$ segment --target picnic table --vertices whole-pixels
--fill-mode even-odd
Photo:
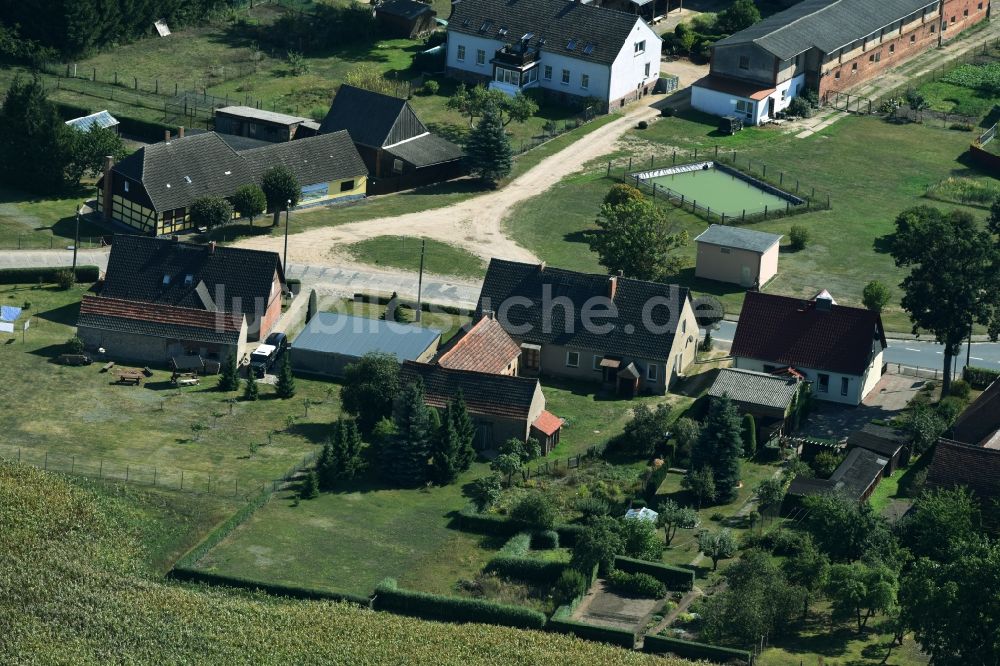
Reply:
[[[118,383],[120,384],[140,386],[143,376],[142,372],[137,370],[121,370],[118,374]]]

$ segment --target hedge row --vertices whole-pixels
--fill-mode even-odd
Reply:
[[[701,659],[728,664],[736,660],[752,666],[753,658],[749,651],[729,648],[653,635],[647,635],[644,639],[643,651],[648,653],[661,654],[672,654],[682,658],[695,659]]]
[[[645,497],[648,502],[654,502],[658,490],[666,478],[669,472],[672,455],[669,455],[662,465],[653,471],[650,475],[647,481],[645,491]]]
[[[502,537],[511,537],[521,532],[533,532],[533,525],[527,522],[513,519],[500,515],[479,513],[473,507],[469,506],[459,511],[455,518],[455,527],[462,530]],[[582,525],[572,524],[559,524],[554,527],[554,531],[559,535],[560,545],[567,547],[575,546],[577,536],[586,528]]]
[[[978,390],[983,390],[1000,377],[1000,371],[986,368],[966,366],[963,371],[963,378],[974,388]]]
[[[178,127],[153,121],[147,121],[120,115],[115,115],[120,124],[119,129],[121,133],[154,142],[158,142],[164,139],[166,130],[176,131]],[[56,103],[57,110],[62,118],[67,120],[87,115],[94,113],[96,109],[63,103]]]
[[[370,607],[372,601],[369,597],[344,593],[330,592],[309,588],[277,584],[236,577],[220,575],[187,568],[175,568],[170,573],[170,577],[175,580],[225,586],[235,588],[261,591],[269,594],[304,600],[317,600],[344,601]]]
[[[506,626],[527,629],[542,629],[546,622],[546,618],[542,613],[527,608],[501,604],[481,599],[452,597],[400,589],[391,584],[383,583],[376,588],[372,606],[375,610],[392,612],[424,619],[454,622],[473,622]]]
[[[691,569],[650,562],[621,556],[616,556],[614,564],[616,569],[629,573],[646,573],[666,585],[668,589],[688,591],[693,588],[696,573]]]
[[[504,557],[522,557],[526,555],[530,549],[531,543],[531,534],[526,532],[521,532],[510,538],[498,551],[498,555]]]
[[[216,545],[237,527],[248,519],[271,498],[272,490],[272,484],[267,484],[258,493],[251,498],[249,502],[232,515],[177,561],[174,566],[174,570],[190,568]]]
[[[484,572],[493,573],[501,577],[543,585],[554,585],[565,570],[570,567],[568,563],[538,560],[524,557],[508,556],[497,556],[490,560],[483,569]]]
[[[32,284],[40,282],[47,283],[53,283],[57,282],[56,276],[58,272],[71,270],[70,266],[63,267],[12,268],[0,269],[0,284]],[[89,265],[76,267],[76,282],[89,283],[96,282],[99,278],[100,267]]]
[[[579,638],[607,643],[620,646],[629,649],[634,649],[636,637],[634,633],[626,630],[594,625],[585,624],[566,619],[558,618],[554,615],[547,626],[550,631],[567,634],[571,634]]]

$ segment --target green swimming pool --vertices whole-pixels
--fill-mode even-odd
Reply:
[[[696,202],[699,208],[708,208],[714,214],[724,214],[728,217],[741,216],[744,211],[748,215],[764,212],[766,206],[769,211],[784,210],[789,200],[764,190],[757,186],[732,174],[713,168],[687,171],[680,173],[653,176],[643,179],[650,185],[671,190],[675,196],[683,196],[685,203]]]

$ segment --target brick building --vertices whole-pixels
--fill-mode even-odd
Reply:
[[[990,0],[804,0],[791,7],[716,43],[713,47],[710,73],[692,86],[692,105],[697,109],[717,115],[736,115],[749,124],[766,122],[788,107],[792,99],[812,88],[822,98],[831,92],[845,91],[918,54],[956,36],[969,27],[989,17]]]

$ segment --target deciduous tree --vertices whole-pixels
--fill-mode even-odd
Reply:
[[[880,281],[874,280],[866,284],[863,290],[862,301],[865,307],[870,310],[881,313],[884,308],[888,303],[891,297],[891,293],[888,287]]]
[[[591,250],[597,253],[601,264],[612,273],[620,271],[627,277],[644,280],[659,281],[676,274],[683,265],[683,259],[677,251],[688,243],[688,233],[671,223],[661,208],[646,200],[628,200],[618,205],[602,205],[596,224],[599,230],[590,235],[588,241]]]
[[[728,8],[718,14],[716,26],[722,33],[731,34],[745,29],[760,21],[761,15],[753,0],[735,0]]]
[[[189,212],[192,224],[197,227],[205,227],[210,229],[227,224],[232,220],[233,207],[226,199],[218,197],[201,197],[190,204]]]
[[[247,184],[237,189],[232,198],[234,208],[242,218],[249,218],[251,226],[255,217],[265,212],[267,205],[267,199],[262,189],[257,184]]]
[[[679,529],[694,529],[698,524],[698,515],[694,509],[682,506],[672,499],[667,499],[658,506],[658,525],[664,529],[664,537],[665,545],[669,547]]]
[[[345,410],[357,418],[359,427],[363,433],[370,433],[378,421],[392,415],[393,401],[400,390],[399,363],[395,356],[376,352],[365,354],[355,363],[348,365],[345,369],[344,384],[341,390],[341,401]]]
[[[618,530],[615,520],[608,517],[599,517],[592,520],[577,538],[570,564],[578,570],[588,576],[596,565],[604,572],[613,568],[615,556],[623,552],[624,544]]]
[[[698,540],[699,550],[705,555],[711,559],[713,563],[713,572],[717,569],[718,562],[724,559],[728,559],[734,556],[738,550],[736,542],[729,529],[724,529],[717,532],[704,531],[699,535]]]
[[[294,174],[286,167],[281,164],[270,169],[263,175],[261,187],[266,199],[268,209],[273,213],[273,226],[277,226],[281,212],[297,205],[301,194],[301,186]]]

